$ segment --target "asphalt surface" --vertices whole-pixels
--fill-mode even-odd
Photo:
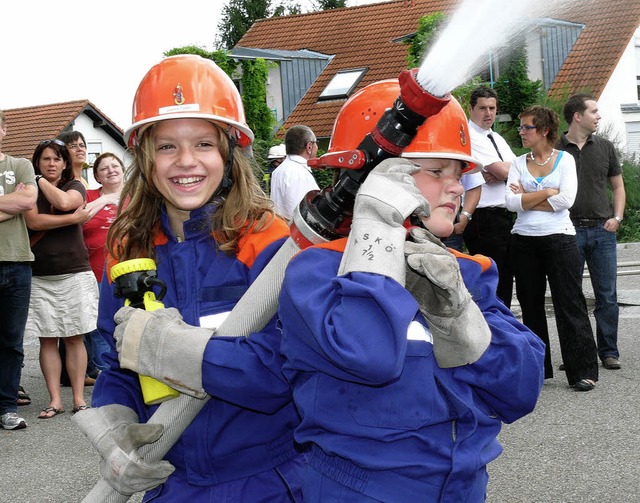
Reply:
[[[640,442],[639,437],[640,391],[640,262],[640,243],[618,246],[618,263],[629,265],[618,270],[637,274],[622,273],[618,278],[619,301],[621,306],[619,341],[622,369],[614,371],[601,368],[600,379],[595,390],[583,393],[573,391],[568,386],[563,372],[556,372],[554,379],[547,379],[535,412],[511,425],[505,425],[500,435],[504,453],[489,466],[490,479],[486,501],[503,503],[530,502],[564,502],[579,503],[595,501],[640,502]],[[32,404],[18,409],[28,423],[27,429],[16,431],[0,430],[0,502],[25,503],[79,503],[98,480],[98,457],[93,448],[71,420],[71,388],[62,388],[66,413],[49,420],[37,419],[38,412],[48,405],[48,395],[39,366],[37,341],[25,341],[25,365],[22,382],[32,399]],[[553,311],[549,310],[549,325],[552,338],[552,357],[556,367],[561,362]],[[589,280],[585,278],[584,287],[586,298],[593,304]],[[92,388],[86,388],[85,395],[89,403]],[[139,503],[140,494],[130,500]],[[517,303],[512,310],[518,315]]]

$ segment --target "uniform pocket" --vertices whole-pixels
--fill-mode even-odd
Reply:
[[[437,390],[434,378],[434,370],[435,360],[433,356],[432,345],[426,342],[409,340],[403,372],[398,380],[383,386],[350,385],[348,392],[348,401],[349,413],[355,422],[363,426],[396,429],[415,429],[447,417],[447,408]]]

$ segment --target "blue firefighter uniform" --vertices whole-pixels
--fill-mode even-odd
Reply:
[[[290,389],[281,372],[283,362],[279,352],[280,336],[273,319],[263,331],[247,338],[213,337],[206,348],[202,365],[203,387],[212,397],[165,458],[177,468],[166,483],[145,495],[145,501],[255,501],[292,502],[299,489],[303,460],[294,447],[292,432],[299,419],[294,407]],[[288,226],[279,219],[262,232],[252,232],[240,240],[238,256],[231,256],[218,250],[209,229],[213,207],[209,205],[192,211],[190,220],[184,223],[185,241],[177,242],[170,231],[166,212],[162,214],[161,227],[155,240],[157,274],[167,285],[167,293],[163,300],[164,306],[177,308],[187,324],[206,326],[202,321],[230,311],[288,236]],[[104,281],[100,297],[98,328],[112,346],[112,353],[107,356],[111,366],[99,378],[93,393],[92,405],[123,404],[138,412],[141,422],[147,421],[157,407],[143,404],[137,374],[119,367],[112,336],[115,327],[113,317],[124,301],[114,297],[114,285]]]
[[[502,422],[509,423],[533,411],[543,383],[544,344],[496,298],[497,270],[494,263],[485,257],[456,254],[465,282],[491,329],[492,342],[480,359],[473,364],[447,369],[439,368],[434,357],[431,334],[414,297],[397,282],[383,275],[355,272],[337,277],[346,239],[305,250],[290,261],[281,294],[279,312],[283,328],[282,350],[286,360],[284,371],[293,388],[295,402],[302,417],[294,438],[309,451],[309,468],[305,474],[304,495],[306,503],[333,501],[374,502],[484,502],[488,478],[486,465],[502,452],[497,438]]]

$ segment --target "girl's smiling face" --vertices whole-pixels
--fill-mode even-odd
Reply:
[[[428,230],[438,237],[448,237],[453,231],[454,221],[459,208],[460,198],[464,190],[460,182],[462,167],[462,162],[457,160],[438,159],[411,159],[421,168],[412,175],[418,188],[431,206],[431,216],[422,219],[423,223]]]
[[[224,161],[218,148],[220,140],[218,129],[210,122],[200,119],[173,119],[159,122],[153,132],[153,145],[155,156],[155,168],[152,174],[152,181],[164,198],[170,218],[178,216],[183,221],[187,219],[190,211],[201,207],[209,201],[221,182],[224,170]]]

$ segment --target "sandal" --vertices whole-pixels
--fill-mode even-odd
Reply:
[[[17,405],[19,406],[23,406],[30,405],[31,401],[30,397],[26,392],[22,386],[19,386],[17,401]]]
[[[52,406],[49,406],[42,410],[39,415],[37,419],[50,419],[56,416],[65,412],[65,410],[61,408],[56,408]],[[47,415],[51,413],[54,413],[51,415]]]
[[[582,379],[578,381],[573,385],[574,390],[579,391],[589,391],[594,389],[595,387],[595,383],[593,380],[587,379]]]
[[[80,411],[86,410],[92,408],[88,405],[84,404],[84,405],[73,406],[72,413],[74,414]]]

